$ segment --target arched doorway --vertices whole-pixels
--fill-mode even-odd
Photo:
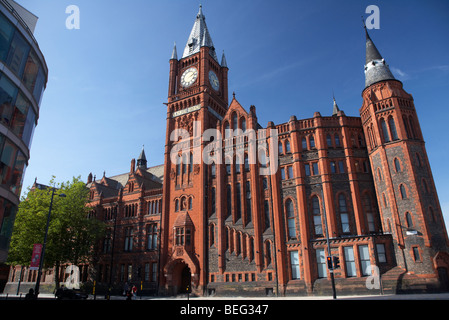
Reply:
[[[184,293],[191,292],[191,273],[190,269],[187,265],[182,269],[181,276],[181,282],[180,293]]]
[[[186,263],[182,261],[183,262],[180,261],[174,266],[173,271],[173,286],[174,294],[185,293],[187,293],[187,289],[188,287],[191,291],[191,271],[189,267]]]
[[[449,276],[447,268],[443,267],[439,267],[438,266],[437,271],[441,286],[441,290],[446,292],[449,291]]]

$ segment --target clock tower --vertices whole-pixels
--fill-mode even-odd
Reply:
[[[167,116],[163,196],[164,207],[162,216],[161,235],[160,291],[169,294],[176,294],[188,290],[200,293],[204,290],[207,279],[207,165],[203,165],[202,154],[206,141],[202,141],[202,133],[207,129],[217,127],[217,122],[221,121],[228,108],[228,70],[224,52],[219,62],[206,22],[201,5],[180,60],[175,43],[170,61],[169,84],[167,108]]]

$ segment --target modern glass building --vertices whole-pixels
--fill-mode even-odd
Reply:
[[[13,226],[20,196],[23,179],[30,155],[30,148],[34,131],[39,115],[39,107],[47,81],[48,69],[43,55],[33,34],[34,28],[38,18],[12,0],[0,0],[0,268],[6,260]]]

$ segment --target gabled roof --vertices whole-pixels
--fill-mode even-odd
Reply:
[[[218,62],[218,60],[212,40],[210,35],[205,21],[205,17],[202,12],[202,6],[200,5],[199,11],[197,15],[192,29],[183,53],[182,58],[184,58],[199,52],[201,47],[205,46],[210,48],[209,54]]]

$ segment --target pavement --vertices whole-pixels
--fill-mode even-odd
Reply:
[[[160,297],[148,296],[136,297],[132,300],[176,300],[180,301],[187,300],[191,301],[214,300],[223,300],[228,301],[237,300],[241,301],[258,300],[276,301],[289,300],[333,300],[333,296],[298,296],[276,297],[244,297],[240,296],[232,297],[222,297],[218,296],[210,297],[196,297],[184,295],[180,295],[175,297]],[[449,292],[445,293],[412,294],[396,294],[374,295],[369,295],[337,296],[337,300],[430,300],[434,301],[443,300],[449,300]],[[25,295],[0,294],[0,301],[7,300],[24,300]],[[38,299],[47,300],[56,300],[54,294],[40,294]],[[110,300],[126,300],[126,297],[122,296],[111,296]],[[95,300],[106,300],[104,295],[96,295]],[[95,296],[89,295],[88,300],[93,300]]]

